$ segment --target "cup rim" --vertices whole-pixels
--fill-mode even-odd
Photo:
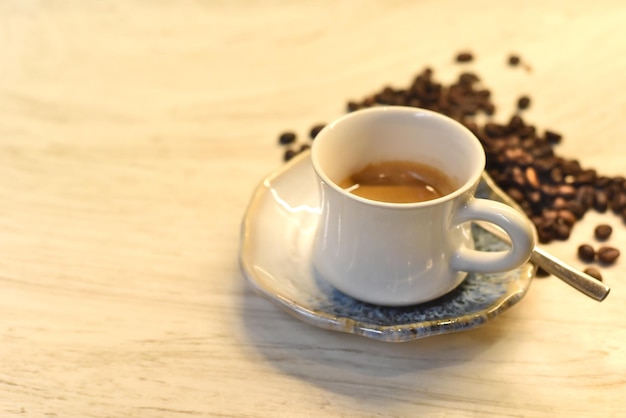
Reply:
[[[313,142],[311,150],[311,159],[313,168],[317,176],[326,184],[344,197],[372,206],[397,209],[407,209],[424,208],[439,205],[453,200],[466,193],[479,182],[481,175],[486,163],[486,156],[483,148],[478,139],[469,129],[459,122],[443,114],[423,108],[403,106],[389,106],[385,105],[362,109],[351,112],[340,117],[324,127],[318,134]],[[390,112],[417,115],[421,115],[425,117],[434,118],[453,125],[468,136],[480,150],[479,155],[481,161],[477,163],[481,168],[452,192],[437,198],[425,201],[402,203],[381,201],[362,197],[346,191],[329,178],[321,167],[318,155],[319,144],[318,139],[322,139],[335,125],[364,113],[381,113]]]

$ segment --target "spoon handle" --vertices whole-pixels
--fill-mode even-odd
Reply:
[[[540,248],[536,245],[529,260],[547,272],[557,277],[574,288],[597,301],[603,301],[609,294],[610,288],[598,280],[581,271],[578,270]],[[510,241],[505,233],[491,224],[477,221],[476,224],[499,239],[509,243]]]
[[[545,271],[554,275],[574,288],[597,301],[602,301],[609,295],[610,288],[598,280],[572,267],[538,247],[535,247],[530,259],[534,263]]]

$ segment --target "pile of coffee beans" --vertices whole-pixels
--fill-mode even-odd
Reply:
[[[517,110],[506,122],[497,122],[493,119],[496,109],[491,99],[491,91],[483,87],[479,75],[469,71],[461,72],[456,81],[448,85],[436,81],[432,68],[426,68],[415,76],[409,85],[398,88],[386,86],[379,91],[357,100],[348,101],[346,107],[347,112],[379,105],[395,105],[419,107],[439,112],[460,122],[475,134],[484,147],[487,158],[486,170],[498,186],[517,202],[536,227],[539,241],[546,244],[554,240],[568,240],[575,224],[591,209],[602,213],[609,210],[617,214],[626,222],[626,178],[622,176],[612,177],[600,175],[595,169],[583,167],[578,160],[565,158],[556,154],[554,147],[562,141],[562,135],[551,129],[540,130],[534,125],[523,119],[521,112],[531,106],[531,98],[524,94],[516,100]],[[284,159],[288,160],[300,152],[309,148],[309,144],[296,145],[296,135],[292,132],[285,132],[279,136],[279,144],[289,144],[289,148],[285,150]],[[598,251],[593,256],[605,264],[613,263],[617,257],[614,252]],[[463,65],[474,60],[474,55],[467,50],[455,55],[455,61]],[[521,57],[512,53],[507,60],[509,66],[514,67],[521,63]],[[309,137],[312,141],[324,124],[316,124],[310,129]],[[479,115],[485,116],[486,122],[479,124]]]

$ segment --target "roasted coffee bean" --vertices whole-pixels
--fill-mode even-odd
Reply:
[[[508,58],[508,64],[511,66],[516,66],[521,62],[520,57],[514,54],[511,54]]]
[[[507,126],[509,130],[509,132],[514,133],[521,129],[525,126],[523,119],[518,115],[513,115],[509,121]]]
[[[547,141],[552,144],[556,144],[560,143],[562,139],[562,135],[553,131],[549,130],[544,131],[544,136]]]
[[[459,79],[460,80],[458,80],[460,84],[466,84],[470,85],[476,82],[480,81],[480,79],[475,73],[471,72],[466,72],[461,74],[460,73]]]
[[[374,98],[375,97],[368,97],[364,99],[363,103],[363,107],[369,107],[373,106],[376,102]]]
[[[583,244],[578,247],[578,257],[582,260],[586,262],[591,262],[595,260],[596,253],[592,246],[587,244]]]
[[[602,213],[606,212],[606,211],[608,207],[608,199],[607,195],[604,191],[600,190],[596,192],[596,193],[594,201],[594,209],[598,212]]]
[[[616,176],[618,177],[613,177],[610,182],[610,185],[622,190],[626,191],[626,177],[622,176]]]
[[[279,144],[284,145],[290,144],[296,141],[296,134],[290,131],[288,131],[283,133],[279,136]]]
[[[536,147],[533,151],[533,155],[537,158],[534,165],[535,169],[541,176],[545,176],[548,173],[555,167],[556,161],[551,158],[543,158],[546,156],[541,155],[537,155],[534,151],[538,150]],[[546,147],[551,149],[551,146],[547,144],[539,144],[538,148]]]
[[[594,205],[595,199],[595,189],[591,186],[583,186],[578,189],[576,197],[576,201],[580,203],[585,209],[585,210],[590,208]]]
[[[494,114],[496,109],[495,105],[489,102],[485,103],[480,105],[485,113],[486,114],[490,116]]]
[[[586,209],[579,201],[575,200],[571,200],[566,202],[565,209],[572,213],[576,218],[578,220],[582,219],[586,211]]]
[[[542,212],[542,216],[545,222],[553,223],[557,221],[558,215],[558,211],[553,209],[544,209]]]
[[[533,139],[533,142],[535,140],[534,136],[536,130],[534,126],[533,126],[526,125],[522,127],[516,132],[520,137],[521,138],[525,138],[523,139],[529,138]]]
[[[519,166],[513,166],[510,171],[510,177],[513,183],[519,187],[523,187],[526,183],[526,179],[524,174],[522,170]],[[517,157],[512,157],[515,158]]]
[[[498,138],[503,136],[506,131],[505,127],[496,123],[492,122],[489,122],[485,124],[484,129],[485,134],[493,138]]]
[[[608,265],[612,264],[616,261],[620,254],[619,250],[613,247],[607,247],[602,247],[598,249],[597,253],[597,257],[600,262]]]
[[[520,189],[515,187],[511,187],[506,190],[506,193],[515,201],[519,203],[525,200],[525,198],[524,194]]]
[[[311,139],[315,139],[315,138],[319,133],[325,126],[325,124],[315,124],[310,130],[309,135]]]
[[[558,210],[564,209],[567,205],[567,202],[564,198],[559,196],[560,197],[555,198],[552,204],[552,208]]]
[[[561,210],[559,211],[558,212],[558,219],[563,223],[571,227],[572,226],[576,223],[577,219],[575,215],[571,212],[568,210]]]
[[[527,183],[532,187],[535,189],[538,189],[540,185],[537,174],[534,168],[532,167],[527,167],[525,171],[525,175]]]
[[[360,106],[357,102],[353,101],[348,101],[347,105],[346,106],[348,112],[352,112],[357,110],[361,107]],[[420,106],[415,106],[418,107]]]
[[[572,186],[565,184],[558,187],[558,195],[566,199],[570,199],[575,197],[576,193],[576,189]]]
[[[621,193],[614,194],[610,202],[610,206],[612,211],[616,214],[620,214],[622,210],[626,209],[626,193],[624,192],[619,192]]]
[[[547,184],[543,184],[540,188],[540,189],[542,193],[546,198],[547,199],[551,199],[557,196],[558,194],[558,187],[553,185]]]
[[[527,109],[530,106],[531,102],[530,98],[527,96],[522,96],[518,99],[517,104],[518,109],[523,110]]]
[[[582,172],[582,168],[579,161],[575,160],[564,160],[562,163],[563,171],[566,176],[569,175],[573,175],[578,174]]]
[[[540,142],[539,144],[535,144],[534,148],[531,150],[531,154],[536,158],[548,158],[553,156],[554,152],[551,145],[547,143]],[[554,160],[549,159],[547,160],[543,160],[540,164],[545,168],[544,171],[547,171],[554,167]]]
[[[290,160],[295,156],[297,155],[297,151],[296,151],[292,149],[288,149],[284,151],[283,158],[285,162]]]
[[[543,244],[547,244],[553,241],[555,237],[552,229],[548,227],[542,227],[537,229],[537,233],[539,242]]]
[[[612,232],[612,228],[610,225],[604,224],[599,224],[594,230],[594,234],[596,239],[603,241],[608,239],[610,236]]]
[[[550,179],[553,183],[557,184],[562,183],[564,179],[564,175],[563,170],[559,167],[554,167],[550,172]]]
[[[533,204],[537,204],[541,203],[542,199],[542,195],[539,191],[533,190],[534,191],[529,191],[527,194],[527,198],[529,202]]]
[[[596,179],[594,186],[599,189],[605,189],[609,187],[611,180],[611,178],[605,176],[601,176]]]
[[[596,279],[596,280],[603,281],[602,275],[601,275],[600,271],[595,268],[591,267],[590,267],[583,269],[583,272]]]
[[[570,237],[572,226],[566,223],[561,223],[556,225],[554,229],[555,237],[561,240],[566,240]]]
[[[592,169],[588,169],[590,170],[585,170],[576,176],[574,178],[574,183],[578,185],[589,185],[594,183],[597,176],[597,172]]]
[[[456,57],[456,61],[461,63],[473,61],[474,57],[472,53],[467,51],[463,51],[463,52],[458,53]]]

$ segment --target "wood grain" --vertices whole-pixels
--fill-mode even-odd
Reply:
[[[493,91],[500,119],[509,117],[518,96],[528,93],[534,102],[524,116],[540,129],[553,128],[566,136],[558,152],[609,175],[625,175],[626,8],[621,1],[570,2],[424,1],[270,1],[152,2],[137,0],[103,2],[19,0],[0,2],[0,416],[56,417],[151,417],[218,416],[241,417],[379,416],[480,417],[622,417],[626,387],[624,259],[604,273],[613,293],[600,305],[552,278],[536,280],[524,300],[500,318],[477,330],[400,344],[387,344],[320,330],[293,319],[251,292],[238,268],[239,226],[255,184],[282,163],[276,135],[291,128],[304,137],[313,123],[329,121],[343,114],[347,99],[359,99],[385,85],[406,85],[420,69],[430,65],[441,80],[449,81],[465,70],[475,70]],[[568,242],[547,247],[552,252],[576,265],[575,249],[601,220],[615,226],[612,243],[626,249],[626,227],[616,216],[589,214]],[[464,49],[473,51],[477,61],[463,67],[453,62],[455,53]],[[506,59],[512,51],[521,55],[531,70],[507,67]]]

